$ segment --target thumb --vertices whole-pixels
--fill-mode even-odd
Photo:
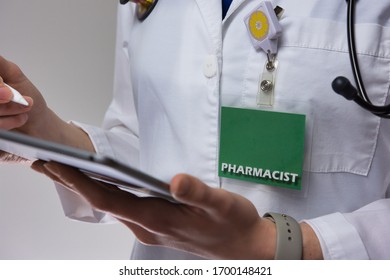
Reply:
[[[170,189],[173,196],[178,202],[203,209],[207,211],[214,211],[220,205],[224,204],[226,201],[226,192],[220,189],[215,189],[208,186],[198,179],[189,175],[183,174],[179,174],[174,177],[171,182]]]

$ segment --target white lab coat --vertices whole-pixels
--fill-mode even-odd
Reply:
[[[256,97],[259,81],[266,59],[265,53],[254,49],[250,42],[243,18],[260,2],[252,0],[234,0],[225,20],[221,23],[221,0],[160,0],[152,13],[143,23],[134,18],[133,3],[119,7],[114,97],[105,117],[103,129],[80,124],[89,134],[98,152],[110,155],[124,162],[134,165],[159,178],[168,181],[177,173],[188,173],[198,177],[211,186],[222,188],[241,194],[253,202],[261,215],[268,211],[287,213],[299,220],[306,220],[319,236],[325,259],[390,259],[390,173],[387,168],[390,161],[390,120],[381,120],[334,93],[330,85],[335,76],[344,75],[352,79],[346,39],[346,2],[339,0],[271,1],[286,10],[282,19],[283,33],[279,41],[278,68],[275,92],[275,110],[303,112],[307,114],[308,123],[304,169],[303,190],[296,191],[221,178],[217,176],[219,136],[219,113],[221,105],[256,109]],[[381,0],[358,1],[357,8],[357,38],[359,57],[366,88],[374,103],[383,104],[388,98],[390,78],[390,2]],[[59,189],[66,215],[88,221],[105,222],[106,216],[91,209],[73,194]],[[194,258],[190,255],[163,248],[144,246],[136,242],[132,258]]]

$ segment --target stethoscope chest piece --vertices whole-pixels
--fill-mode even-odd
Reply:
[[[129,1],[137,4],[136,10],[137,18],[141,21],[145,20],[150,14],[154,8],[158,1],[159,0],[120,0],[120,4],[122,4],[123,5],[128,3]]]

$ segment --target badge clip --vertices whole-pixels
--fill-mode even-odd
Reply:
[[[132,2],[137,4],[136,10],[137,18],[141,21],[145,20],[147,18],[154,8],[158,1],[159,0],[120,0],[120,4],[122,4],[123,5],[129,3],[127,2]]]
[[[265,64],[263,72],[260,77],[260,79],[257,97],[257,106],[263,106],[272,107],[274,103],[275,88],[276,74],[278,65],[278,61],[274,55],[272,57],[268,52],[267,56],[267,60]]]

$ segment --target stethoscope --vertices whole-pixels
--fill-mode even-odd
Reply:
[[[346,0],[348,4],[347,9],[347,32],[349,55],[351,65],[355,81],[357,85],[356,89],[346,77],[340,76],[334,79],[332,83],[332,87],[335,92],[343,96],[348,100],[352,100],[365,109],[379,117],[390,119],[390,104],[382,106],[373,105],[367,95],[361,75],[357,58],[355,39],[355,30],[354,25],[355,19],[355,10],[356,4],[355,0]],[[136,12],[139,20],[142,21],[151,13],[158,1],[159,0],[120,0],[120,4],[125,4],[130,1],[138,4]]]
[[[370,100],[367,94],[362,80],[358,62],[357,58],[355,40],[354,28],[355,6],[355,0],[347,0],[348,4],[347,27],[348,44],[350,61],[355,81],[357,85],[357,88],[354,87],[347,78],[342,76],[335,78],[332,83],[332,87],[335,92],[343,96],[348,100],[352,100],[365,109],[379,117],[386,118],[390,118],[390,104],[382,106],[373,105]]]

